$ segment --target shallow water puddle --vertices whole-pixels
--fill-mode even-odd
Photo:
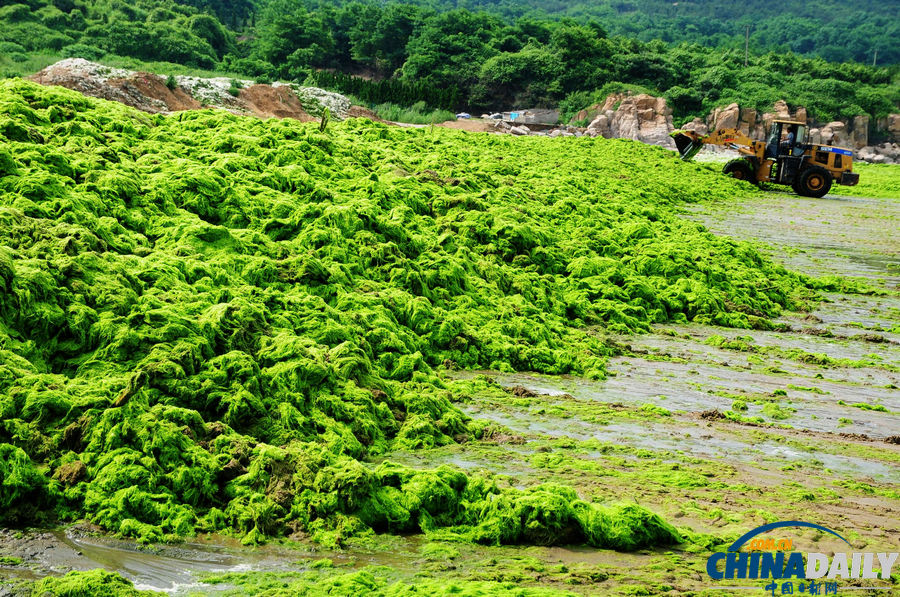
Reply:
[[[687,207],[688,217],[702,223],[715,233],[764,243],[770,246],[768,253],[787,268],[817,276],[840,275],[881,280],[889,287],[900,284],[900,249],[895,241],[900,233],[900,204],[894,199],[859,198],[830,195],[818,200],[786,194],[769,194],[742,204],[691,205]]]
[[[642,448],[664,453],[669,452],[693,458],[719,459],[730,464],[775,464],[806,463],[811,459],[812,453],[771,441],[756,441],[752,438],[740,437],[740,431],[711,427],[705,420],[678,418],[669,423],[647,422],[618,422],[602,425],[587,422],[577,418],[555,419],[531,412],[507,409],[500,412],[482,410],[477,404],[463,407],[472,417],[495,421],[519,433],[557,438],[570,438],[581,441],[594,439],[614,444]],[[819,451],[813,455],[822,468],[837,474],[864,475],[883,482],[900,483],[900,466],[860,457],[831,454]],[[522,385],[523,379],[515,377],[511,386]],[[443,463],[444,459],[439,457],[427,464]]]

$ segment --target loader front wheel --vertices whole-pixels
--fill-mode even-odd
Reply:
[[[832,175],[825,169],[817,166],[813,166],[801,172],[796,182],[795,190],[801,195],[809,197],[820,198],[827,194],[831,187],[832,183]]]
[[[753,184],[756,184],[756,179],[753,169],[747,160],[743,159],[734,159],[725,164],[723,169],[723,173],[739,180],[744,180]]]

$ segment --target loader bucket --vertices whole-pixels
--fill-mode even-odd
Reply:
[[[691,137],[681,131],[674,131],[671,135],[679,152],[681,159],[685,161],[689,161],[699,152],[702,147],[702,143],[700,141],[696,141]]]

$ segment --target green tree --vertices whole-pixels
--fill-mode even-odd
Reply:
[[[463,10],[455,10],[432,17],[425,22],[417,34],[409,42],[407,48],[409,56],[402,68],[402,79],[409,81],[422,81],[432,85],[457,86],[466,90],[475,82],[479,65],[496,53],[490,44],[494,33],[502,26],[497,19],[485,13],[473,13]]]
[[[555,82],[559,78],[560,70],[558,57],[548,48],[540,46],[528,46],[519,52],[498,54],[488,59],[481,65],[477,82],[474,87],[472,100],[473,106],[497,109],[517,105],[536,106],[549,104],[553,100],[552,91],[556,89]]]
[[[276,0],[269,4],[260,16],[256,49],[258,56],[273,65],[275,71],[284,76],[295,76],[306,68],[326,66],[330,59],[330,54],[334,46],[334,41],[321,16],[307,10],[300,0]]]
[[[351,55],[354,60],[375,68],[384,74],[391,75],[401,67],[407,58],[407,45],[410,39],[423,22],[427,13],[416,6],[392,3],[386,6],[380,13],[374,24],[360,21],[350,30]]]
[[[551,47],[557,55],[562,73],[559,81],[561,89],[565,92],[599,87],[608,80],[610,58],[613,54],[612,44],[595,28],[575,24],[567,21],[553,30],[551,38]]]

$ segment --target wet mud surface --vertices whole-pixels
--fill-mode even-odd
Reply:
[[[835,274],[862,279],[877,290],[872,294],[827,294],[810,313],[783,313],[777,331],[739,330],[697,325],[659,326],[651,334],[610,337],[622,353],[610,361],[608,380],[493,372],[455,372],[447,376],[451,391],[455,379],[477,380],[484,390],[457,396],[458,406],[473,418],[491,422],[482,441],[390,454],[381,459],[424,468],[447,465],[490,475],[501,485],[523,487],[554,481],[575,487],[582,497],[601,503],[634,501],[659,513],[694,540],[670,551],[646,551],[629,554],[581,548],[493,547],[429,541],[426,537],[379,536],[350,543],[346,551],[325,552],[299,538],[288,544],[249,549],[226,537],[204,537],[181,545],[146,548],[94,534],[84,527],[46,531],[0,531],[0,578],[29,579],[98,567],[119,571],[141,588],[183,594],[253,591],[243,584],[261,575],[319,574],[324,579],[343,571],[366,569],[393,582],[430,578],[457,581],[496,581],[581,594],[724,594],[705,577],[706,541],[725,542],[758,525],[777,520],[806,520],[844,532],[858,549],[896,551],[900,529],[900,247],[900,201],[830,197],[820,200],[772,194],[738,206],[716,204],[693,207],[686,217],[703,222],[712,232],[764,244],[771,256],[789,268],[814,276]],[[791,535],[803,550],[827,552],[838,547],[827,538],[806,531]],[[885,590],[865,594],[894,594]]]
[[[837,274],[885,281],[895,287],[900,280],[900,244],[896,241],[900,233],[900,203],[896,200],[852,197],[830,194],[821,199],[806,198],[791,194],[771,193],[751,202],[731,206],[729,213],[724,213],[721,205],[698,205],[690,209],[690,218],[702,223],[714,232],[740,239],[756,240],[769,246],[771,256],[792,270],[818,276]]]

